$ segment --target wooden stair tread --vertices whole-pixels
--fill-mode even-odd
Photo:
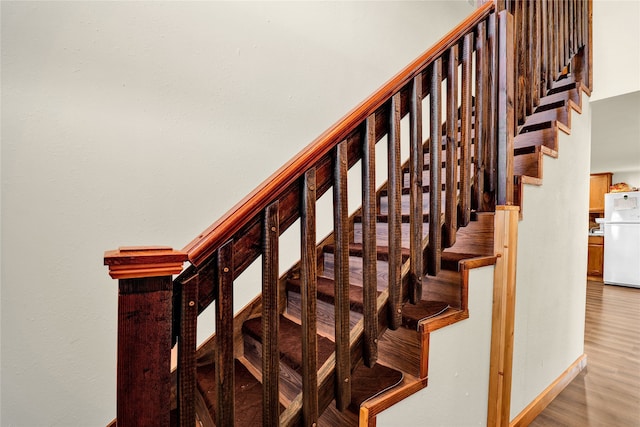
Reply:
[[[285,362],[289,366],[298,373],[302,373],[302,326],[283,316],[280,316],[279,329],[279,348],[281,361]],[[334,342],[323,336],[317,335],[317,344],[318,367],[319,369],[334,351],[335,347]],[[260,343],[262,339],[262,317],[257,317],[244,322],[242,329],[244,333],[252,337]]]
[[[563,106],[556,108],[534,113],[532,115],[528,116],[522,128],[524,130],[531,128],[533,126],[543,123],[557,121],[559,129],[568,134],[570,133],[570,112],[568,106]]]
[[[459,262],[466,259],[475,258],[484,255],[473,253],[465,253],[451,252],[446,250],[441,252],[441,260],[442,268],[446,270],[458,271]]]
[[[363,245],[359,243],[349,243],[349,256],[363,257]],[[389,251],[389,246],[377,246],[377,260],[384,261],[388,261]],[[401,250],[404,263],[410,256],[410,252],[409,248],[402,247]],[[323,247],[324,252],[334,254],[335,252],[335,246],[332,244],[328,244]]]
[[[447,303],[442,301],[422,300],[415,304],[405,304],[403,307],[403,326],[410,329],[417,329],[420,322],[439,315],[448,310],[451,306]]]
[[[545,145],[534,145],[532,146],[522,146],[514,149],[514,156],[518,156],[540,152],[545,155],[556,158],[558,157],[557,151]]]
[[[407,180],[405,179],[404,185],[401,190],[403,196],[404,195],[408,195],[411,193],[411,189],[408,184]],[[387,197],[388,195],[388,190],[384,187],[380,192],[380,197]],[[428,193],[430,192],[430,188],[428,184],[426,184],[422,186],[422,192],[424,193]],[[442,192],[446,190],[446,183],[442,183],[441,188]],[[456,187],[459,191],[460,187],[460,182],[456,182]]]
[[[351,402],[348,408],[353,412],[358,413],[361,404],[374,397],[396,386],[402,382],[404,375],[401,371],[390,368],[380,364],[376,364],[370,368],[360,365],[353,371],[351,381]]]
[[[576,112],[580,113],[582,112],[581,103],[581,94],[576,88],[572,88],[565,91],[554,93],[540,98],[540,102],[536,111],[540,108],[558,101],[563,100],[569,104]]]
[[[236,359],[234,366],[235,421],[237,425],[262,425],[262,385],[247,369],[241,362]],[[203,398],[211,417],[215,420],[215,406],[217,402],[216,373],[215,364],[208,364],[197,368],[198,388]],[[280,412],[284,411],[284,407],[280,405]]]
[[[334,280],[321,276],[317,277],[317,292],[318,300],[326,302],[330,304],[334,304],[335,298],[335,291]],[[362,287],[354,285],[349,285],[349,292],[350,310],[359,313],[363,313],[363,291]],[[293,292],[300,293],[300,289],[301,283],[299,279],[287,279],[287,290]],[[377,291],[377,295],[380,295],[381,291]]]
[[[389,214],[376,214],[376,223],[389,223]],[[410,214],[401,214],[401,223],[410,223]],[[355,215],[353,219],[354,219],[354,223],[362,223],[362,215]],[[429,214],[424,212],[423,217],[423,223],[429,223]]]
[[[575,79],[575,75],[565,75],[551,83],[551,89],[547,92],[548,95],[566,91],[572,89],[577,88],[578,84]]]

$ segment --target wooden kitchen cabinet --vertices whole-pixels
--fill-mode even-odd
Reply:
[[[588,241],[588,257],[587,274],[589,279],[594,280],[602,280],[603,272],[604,248],[604,236],[589,236]]]
[[[609,192],[610,187],[612,183],[612,173],[599,173],[590,175],[590,192],[589,213],[604,213],[604,195]]]

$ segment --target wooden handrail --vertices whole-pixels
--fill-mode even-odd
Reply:
[[[352,132],[369,116],[375,113],[392,95],[403,87],[428,66],[432,61],[441,56],[462,37],[490,14],[494,9],[494,3],[490,2],[483,5],[446,35],[437,43],[392,78],[371,96],[355,108],[312,142],[296,156],[268,178],[248,195],[185,247],[183,251],[187,253],[191,262],[197,266],[203,262],[223,243],[236,233],[251,219],[258,215],[287,188],[304,174],[312,166]]]

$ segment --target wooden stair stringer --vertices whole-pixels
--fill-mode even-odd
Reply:
[[[461,261],[461,269],[459,273],[462,283],[464,299],[463,308],[458,309],[450,308],[445,312],[421,321],[416,330],[401,328],[396,331],[387,331],[380,341],[380,361],[385,364],[385,345],[389,350],[389,354],[394,354],[401,348],[406,347],[407,343],[398,344],[398,340],[413,341],[414,348],[417,352],[417,360],[413,357],[418,369],[412,373],[406,372],[402,383],[392,389],[371,398],[361,404],[359,416],[360,425],[368,425],[378,414],[428,386],[429,338],[431,332],[459,322],[469,318],[468,301],[469,269],[495,264],[496,257],[492,255],[486,255]],[[403,353],[398,358],[411,359],[411,355]],[[394,340],[388,336],[404,335]]]

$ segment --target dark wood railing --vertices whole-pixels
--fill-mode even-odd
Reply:
[[[198,314],[214,302],[216,310],[216,357],[217,405],[215,425],[233,425],[234,354],[241,334],[233,313],[234,281],[260,256],[262,260],[262,295],[259,311],[263,319],[263,425],[316,425],[321,411],[335,398],[338,408],[346,408],[350,399],[350,372],[361,357],[368,366],[376,363],[380,321],[395,329],[401,324],[401,307],[406,298],[415,303],[422,293],[422,276],[438,274],[442,249],[455,244],[457,227],[468,225],[472,210],[484,211],[513,203],[513,138],[527,116],[580,49],[585,49],[590,39],[591,2],[542,0],[529,2],[488,2],[302,151],[181,251],[136,248],[110,252],[104,256],[113,277],[120,280],[118,388],[118,425],[169,425],[169,350],[173,343],[178,342],[177,403],[180,425],[193,427],[196,414],[196,330]],[[278,237],[300,219],[303,350],[302,393],[280,414],[279,401],[278,318],[284,306],[278,266]],[[335,260],[335,355],[320,367],[316,355],[316,273],[317,266],[316,201],[329,190],[333,191]],[[363,249],[364,320],[349,329],[349,214],[347,204],[347,171],[357,163],[361,164]],[[389,253],[389,289],[377,296],[376,231],[375,144],[387,137]],[[402,172],[400,149],[400,120],[409,115],[410,256],[404,269],[401,245],[401,221]],[[423,114],[428,114],[429,192],[424,192],[423,174],[426,148],[423,133]],[[171,283],[167,282],[186,259],[192,264]],[[428,239],[423,239],[423,220],[429,217]],[[576,63],[575,67],[589,68],[590,63]],[[139,397],[162,394],[157,400]]]

